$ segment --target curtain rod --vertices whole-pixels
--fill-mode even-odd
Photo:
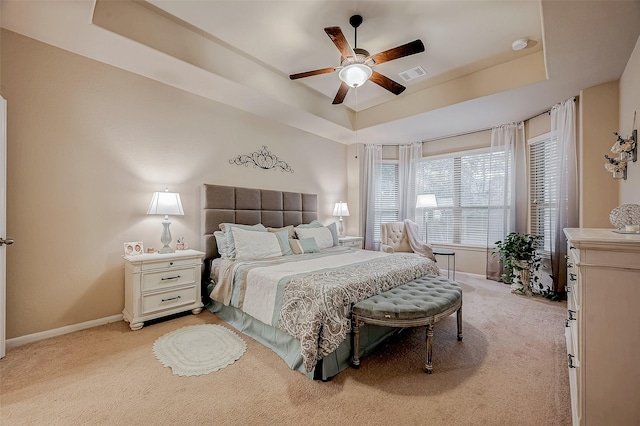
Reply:
[[[456,137],[464,136],[477,133],[488,131],[493,129],[493,127],[489,127],[491,128],[487,128],[465,132],[460,133],[446,136],[429,139],[421,140],[420,143],[426,143],[438,140],[443,140]],[[521,120],[522,122],[529,121],[542,115],[550,113],[551,109],[546,110],[541,112],[535,115],[523,120]],[[399,146],[404,144],[382,144],[382,146]],[[573,97],[573,101],[576,102],[577,101],[576,97]]]

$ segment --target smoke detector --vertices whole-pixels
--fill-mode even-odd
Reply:
[[[518,51],[523,49],[527,47],[529,41],[527,38],[523,38],[517,40],[512,43],[512,48],[514,51]]]

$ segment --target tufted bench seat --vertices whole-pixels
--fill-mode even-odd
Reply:
[[[359,327],[364,323],[394,327],[405,327],[426,326],[426,344],[427,348],[425,370],[427,374],[432,374],[432,347],[433,327],[435,323],[457,311],[457,326],[458,340],[462,340],[462,291],[459,285],[455,282],[439,276],[424,276],[354,304],[352,311],[352,364],[354,368],[358,368],[360,363],[359,356]]]

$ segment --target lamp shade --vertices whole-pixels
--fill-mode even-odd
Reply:
[[[417,199],[416,208],[431,208],[438,207],[437,200],[435,194],[420,194],[422,195],[418,195]]]
[[[351,87],[358,87],[365,83],[372,75],[372,69],[368,66],[364,64],[357,63],[348,65],[342,69],[339,73],[339,79]]]
[[[350,216],[347,204],[346,202],[339,201],[341,202],[335,203],[335,204],[333,212],[333,216]]]
[[[165,189],[165,192],[154,192],[152,199],[147,212],[148,215],[184,215],[183,207],[182,206],[180,196],[178,193],[172,193]]]

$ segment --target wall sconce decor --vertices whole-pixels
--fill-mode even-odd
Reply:
[[[606,170],[612,173],[613,178],[627,180],[627,166],[629,162],[637,162],[637,129],[632,132],[631,136],[626,139],[616,132],[612,132],[618,138],[611,149],[611,152],[619,154],[619,158],[611,157],[605,154],[604,156],[607,161],[605,165]]]

